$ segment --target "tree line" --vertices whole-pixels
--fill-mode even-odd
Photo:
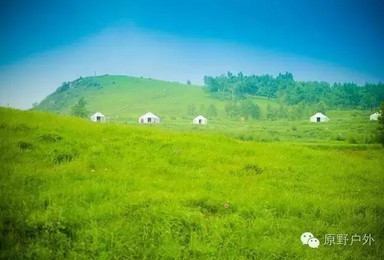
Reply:
[[[204,76],[205,89],[214,97],[224,100],[230,100],[234,101],[243,99],[250,95],[263,96],[269,98],[276,98],[283,103],[287,105],[310,106],[314,105],[334,109],[376,109],[384,99],[384,83],[375,84],[367,83],[362,86],[352,83],[336,83],[332,84],[322,81],[296,81],[291,73],[280,74],[276,77],[267,74],[258,76],[254,75],[248,76],[243,75],[241,72],[236,75],[230,72],[217,76]]]

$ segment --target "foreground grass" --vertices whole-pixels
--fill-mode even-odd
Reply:
[[[60,117],[42,113],[0,109],[0,258],[25,258],[50,259],[71,258],[86,259],[135,258],[234,259],[257,258],[278,259],[287,258],[342,259],[383,258],[384,213],[383,190],[384,150],[378,145],[365,145],[322,143],[299,144],[290,142],[246,142],[227,137],[187,132],[178,132],[154,128],[112,125],[99,125],[68,117]],[[375,240],[370,246],[361,244],[324,246],[324,234],[372,234]],[[300,235],[305,231],[311,231],[322,243],[317,250],[301,244]]]

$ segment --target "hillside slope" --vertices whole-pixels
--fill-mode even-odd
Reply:
[[[309,145],[286,143],[265,143],[243,142],[225,137],[186,132],[180,133],[160,129],[108,124],[101,125],[74,118],[38,112],[26,112],[0,108],[0,246],[0,258],[75,259],[147,258],[220,259],[270,258],[309,259],[382,259],[384,250],[382,242],[384,238],[383,167],[384,151],[377,146],[341,145]],[[371,245],[324,245],[325,234],[371,234],[375,240]],[[322,242],[318,250],[301,244],[300,237],[304,231],[310,231]]]
[[[175,83],[158,80],[131,77],[127,76],[108,76],[104,76],[81,78],[59,88],[40,103],[35,109],[41,110],[45,110],[62,114],[66,114],[70,113],[70,109],[80,97],[84,97],[88,103],[87,107],[90,112],[100,111],[112,119],[127,120],[136,119],[141,115],[149,111],[151,111],[162,117],[172,117],[181,116],[187,112],[188,104],[194,104],[198,109],[201,105],[218,104],[222,107],[221,103],[212,99],[205,93],[201,87],[184,85],[185,84]]]
[[[281,106],[275,99],[268,99],[261,97],[254,97],[250,98],[261,108],[261,120],[243,120],[239,117],[229,117],[225,111],[225,106],[229,101],[222,101],[213,98],[200,87],[149,79],[121,76],[106,76],[81,78],[69,83],[64,84],[40,103],[34,110],[44,110],[60,114],[70,114],[72,106],[83,96],[86,100],[89,114],[99,111],[106,115],[108,123],[114,122],[122,124],[137,125],[139,116],[150,111],[161,117],[162,124],[157,127],[183,131],[209,132],[213,134],[219,133],[243,140],[274,141],[327,142],[331,141],[357,143],[371,143],[376,142],[375,138],[376,124],[369,121],[370,111],[326,111],[331,120],[325,124],[309,124],[309,117],[317,110],[307,109],[303,113],[301,119],[292,119],[286,118],[275,121],[266,119],[268,112],[267,106],[271,105],[280,110],[287,110],[287,114],[296,112],[288,107]],[[199,114],[205,115],[208,109],[212,104],[217,110],[217,116],[213,117],[208,115],[208,126],[198,127],[191,125],[192,119]],[[195,109],[190,110],[192,104]]]
[[[202,87],[158,80],[125,76],[113,76],[105,75],[94,77],[80,78],[72,82],[63,85],[37,105],[34,109],[50,111],[60,114],[69,114],[71,108],[77,101],[80,97],[84,97],[88,103],[87,108],[91,114],[97,111],[99,111],[106,115],[110,121],[121,121],[136,122],[138,117],[147,112],[150,111],[169,121],[182,118],[186,118],[189,106],[193,104],[196,115],[206,113],[207,109],[210,105],[214,105],[218,111],[219,116],[225,116],[224,107],[225,102],[212,98],[209,93],[205,92]],[[258,105],[265,109],[266,106],[266,98],[256,98]],[[188,119],[191,119],[191,115],[188,115]]]

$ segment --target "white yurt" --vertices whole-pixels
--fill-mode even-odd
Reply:
[[[325,122],[329,121],[329,118],[323,114],[319,112],[314,115],[310,117],[310,122]]]
[[[193,119],[193,124],[207,124],[207,120],[208,121],[204,116],[201,115],[197,116],[197,117]]]
[[[375,120],[376,122],[381,115],[380,113],[376,112],[374,114],[370,115],[370,120]]]
[[[91,121],[96,122],[105,122],[106,118],[102,113],[98,112],[97,112],[91,116]]]
[[[160,123],[160,118],[152,113],[150,112],[149,112],[145,114],[139,118],[139,123],[145,123],[143,124],[150,123],[155,124]]]

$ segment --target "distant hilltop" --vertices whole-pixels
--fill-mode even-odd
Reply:
[[[218,76],[204,76],[204,87],[194,85],[189,81],[184,84],[147,78],[118,75],[108,75],[80,78],[69,82],[65,82],[52,93],[39,103],[34,105],[33,110],[44,110],[59,114],[73,114],[73,109],[81,98],[87,110],[80,116],[87,117],[99,111],[114,121],[132,122],[145,113],[151,111],[163,118],[191,120],[197,115],[204,115],[210,118],[261,119],[275,120],[284,118],[293,119],[304,119],[317,112],[324,112],[329,109],[337,110],[354,109],[361,109],[375,111],[384,98],[384,85],[380,83],[361,86],[351,83],[341,83],[330,84],[326,82],[307,81],[307,82],[295,81],[292,74],[287,73],[276,76],[266,75],[257,76],[255,75],[247,76],[240,73],[236,75],[229,72]]]

